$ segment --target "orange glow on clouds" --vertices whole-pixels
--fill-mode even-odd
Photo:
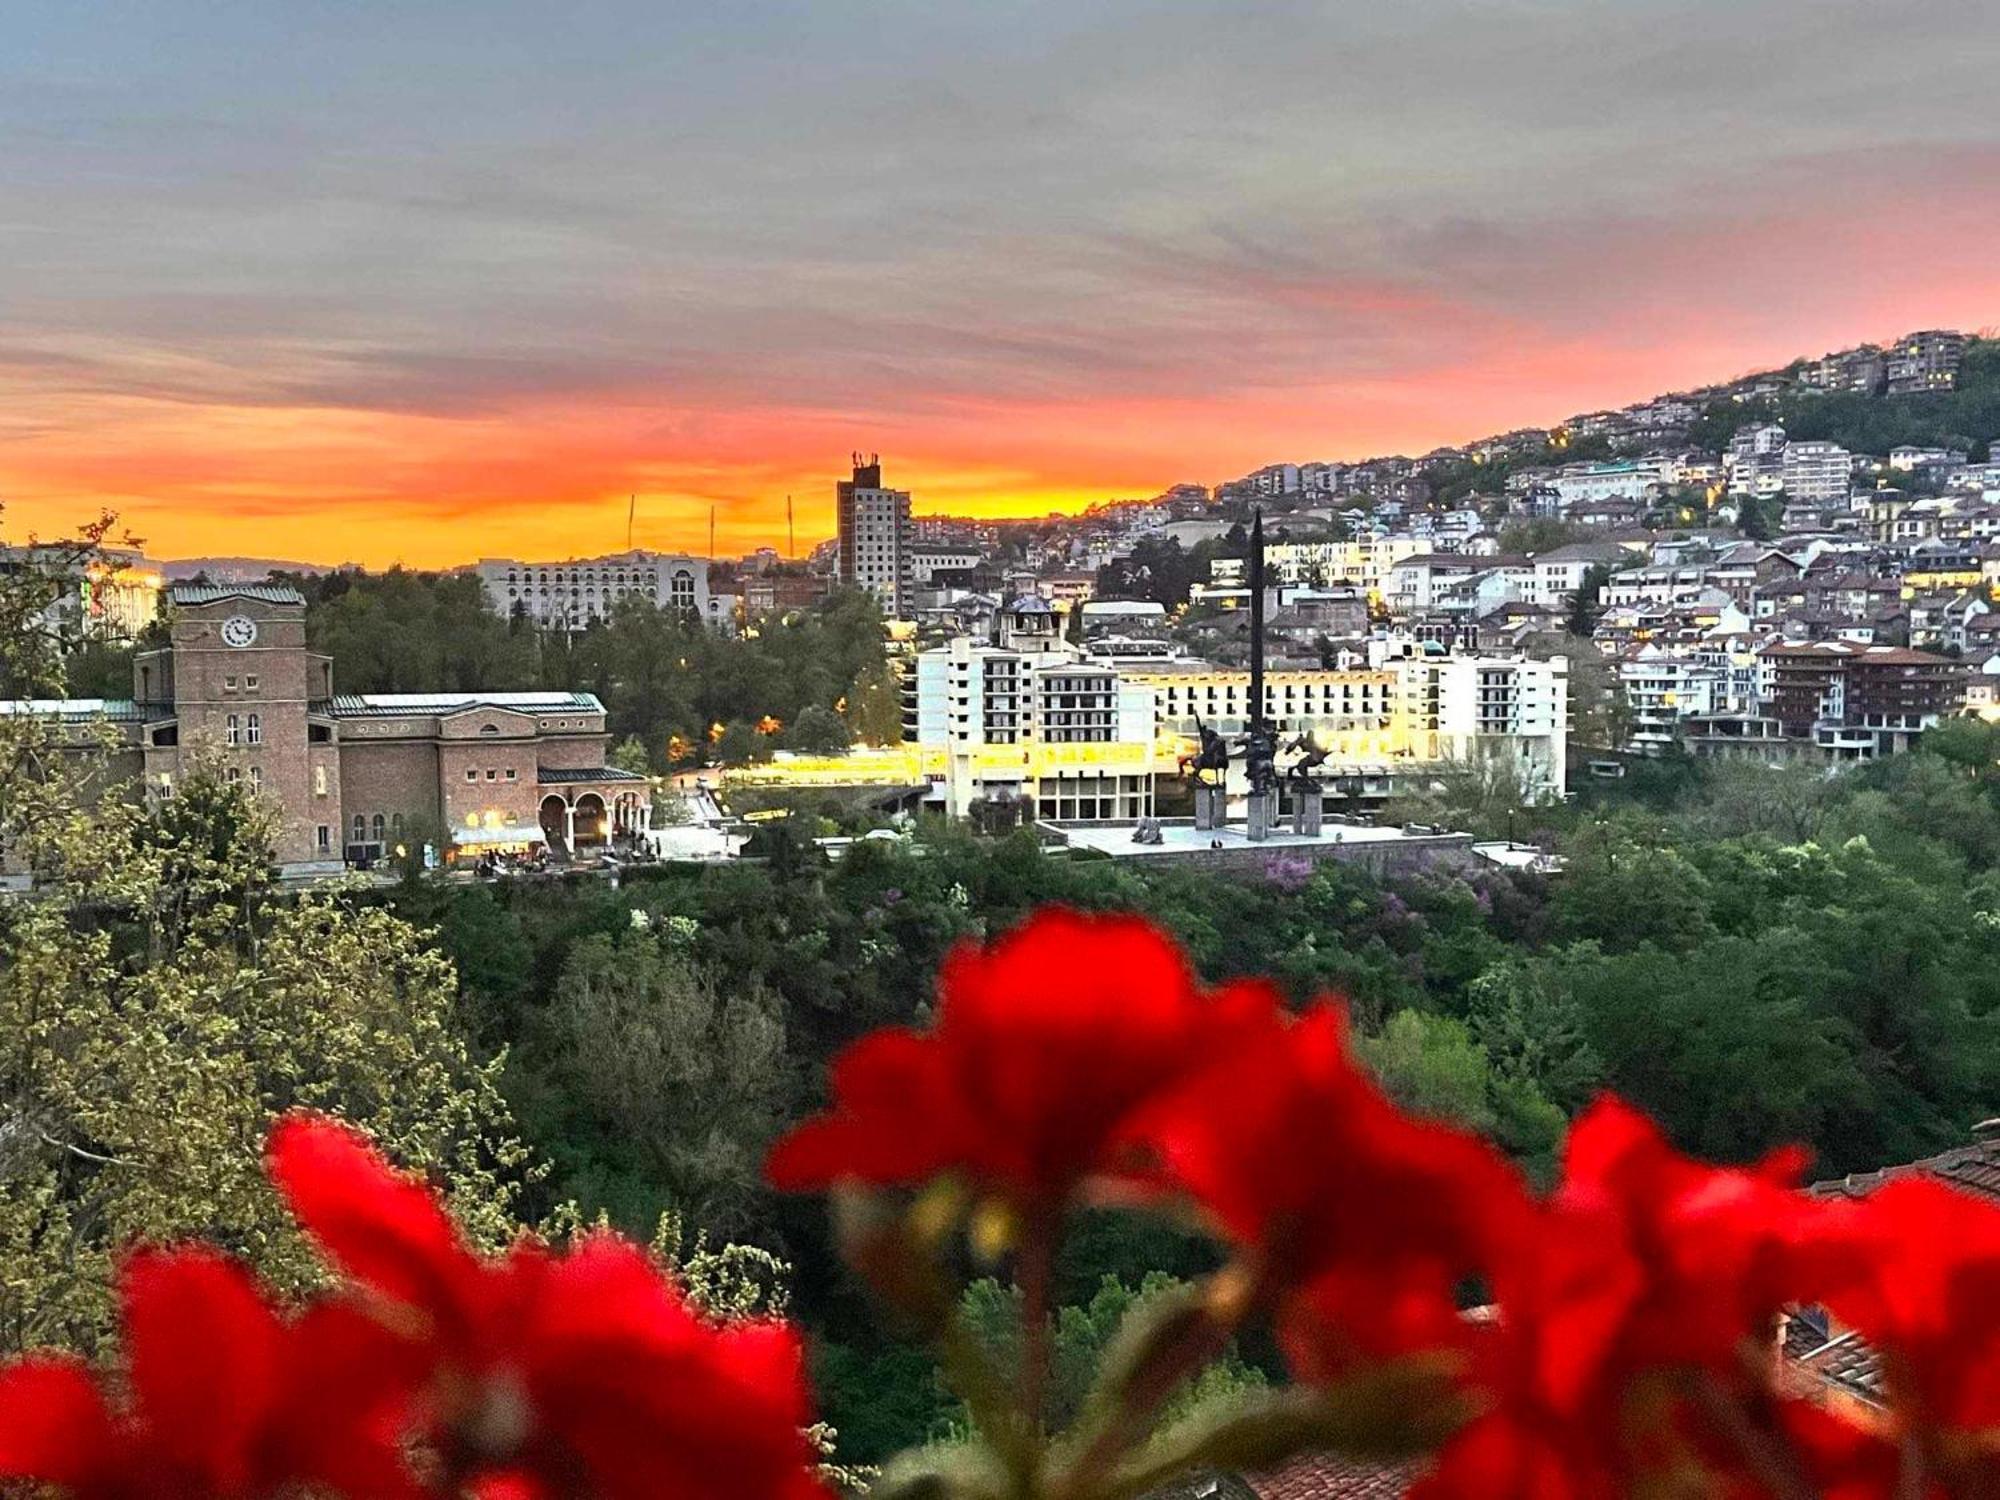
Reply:
[[[530,389],[490,400],[406,411],[286,400],[283,386],[205,394],[76,377],[55,359],[0,362],[0,487],[8,536],[59,534],[106,507],[156,556],[251,555],[337,564],[447,566],[486,556],[563,557],[612,551],[624,545],[627,494],[638,493],[638,545],[704,550],[712,506],[719,554],[785,543],[786,494],[794,497],[799,552],[831,534],[833,488],[854,448],[881,452],[888,482],[914,490],[917,512],[1030,517],[1110,498],[1149,496],[1176,482],[1218,483],[1266,463],[1410,453],[1676,389],[1926,325],[1977,328],[2000,310],[2000,271],[1974,227],[2000,204],[1994,192],[1931,211],[1924,236],[1909,233],[1911,206],[1859,225],[1844,204],[1824,215],[1611,237],[1579,231],[1556,250],[1493,271],[1509,287],[1399,288],[1368,278],[1237,288],[1262,312],[1241,340],[1185,349],[1170,343],[1129,381],[1089,372],[1043,394],[1000,379],[989,396],[961,371],[932,391],[917,361],[900,385],[837,405],[727,388],[656,388],[639,381],[586,391]],[[1360,354],[1346,323],[1360,308],[1369,320]],[[1801,266],[1797,248],[1818,234],[1818,258]]]

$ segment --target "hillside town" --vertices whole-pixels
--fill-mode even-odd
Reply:
[[[1252,730],[1250,617],[1259,613],[1268,666],[1263,709],[1286,748],[1311,759],[1343,814],[1364,816],[1452,767],[1497,766],[1526,802],[1561,801],[1577,776],[1622,776],[1633,760],[1677,755],[1823,764],[1898,755],[1944,718],[2000,718],[2000,474],[1987,431],[1869,448],[1811,433],[1933,430],[1939,404],[2000,384],[1992,342],[1934,329],[1715,385],[1409,457],[1274,464],[1232,480],[1030,521],[919,515],[877,455],[857,453],[834,491],[838,533],[799,559],[767,546],[737,560],[631,549],[582,560],[483,559],[467,570],[494,616],[563,638],[584,635],[632,601],[725,635],[751,635],[845,587],[879,604],[902,700],[901,732],[833,754],[781,753],[722,773],[761,788],[871,784],[911,789],[898,804],[1001,826],[1128,825],[1187,814],[1188,763],[1208,732],[1238,741]],[[330,744],[388,728],[432,742],[420,790],[292,809],[301,866],[380,859],[404,822],[438,819],[481,848],[539,841],[567,856],[646,822],[613,807],[602,708],[588,693],[573,700],[596,730],[580,839],[573,770],[543,771],[493,810],[455,785],[452,714],[521,715],[506,692],[426,699],[338,697],[330,662],[319,694],[300,692],[252,735],[297,718],[286,752],[306,765],[308,724]],[[249,639],[274,609],[296,621],[304,599],[248,564],[156,565],[129,550],[95,560],[61,602],[66,615],[113,639],[143,636],[163,599],[182,606],[181,651],[223,644],[230,623]],[[159,651],[138,654],[131,699],[63,706],[71,720],[107,719],[166,765],[179,721],[237,704],[174,705],[190,676]],[[1262,518],[1262,597],[1251,600],[1249,526]],[[268,781],[309,802],[304,769]],[[1240,759],[1223,776],[1232,799],[1249,792]]]

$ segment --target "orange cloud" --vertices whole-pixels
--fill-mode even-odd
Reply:
[[[712,509],[719,552],[785,542],[786,495],[794,497],[800,551],[831,532],[833,487],[852,448],[881,451],[890,482],[915,490],[918,510],[1032,516],[1190,481],[1216,483],[1267,462],[1416,452],[1923,326],[1977,327],[2000,308],[2000,271],[1988,251],[2000,198],[1982,154],[1924,172],[1878,162],[1871,213],[1855,212],[1852,175],[1766,193],[1742,216],[1585,217],[1523,231],[1452,225],[1393,242],[1397,273],[1326,269],[1333,256],[1283,257],[1234,244],[1203,254],[1135,253],[1124,268],[1144,295],[1064,330],[928,327],[901,358],[886,327],[872,364],[849,381],[796,351],[704,378],[696,361],[658,373],[611,364],[592,379],[430,360],[372,406],[367,366],[327,379],[324,359],[307,353],[308,369],[209,366],[143,345],[17,351],[0,364],[0,486],[10,532],[56,533],[108,506],[160,557],[218,553],[440,567],[488,555],[568,556],[621,547],[629,493],[640,496],[635,539],[644,546],[706,548]]]

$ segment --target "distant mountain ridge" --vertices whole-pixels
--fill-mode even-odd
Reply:
[[[266,558],[220,556],[162,560],[159,564],[170,581],[183,581],[204,574],[214,582],[233,583],[262,582],[272,571],[318,575],[359,566],[351,563],[335,565]]]

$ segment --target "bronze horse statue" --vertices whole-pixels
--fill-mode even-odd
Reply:
[[[1221,734],[1205,725],[1198,714],[1196,722],[1200,745],[1198,750],[1180,757],[1177,764],[1181,775],[1198,785],[1212,785],[1220,783],[1205,779],[1205,773],[1214,773],[1221,778],[1226,778],[1230,757],[1229,746]]]

